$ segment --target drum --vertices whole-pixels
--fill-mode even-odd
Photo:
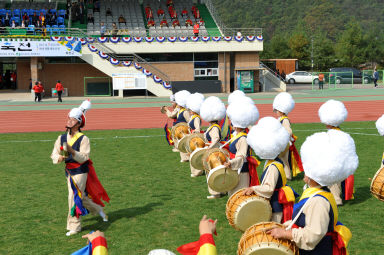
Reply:
[[[225,150],[217,148],[207,150],[203,158],[204,169],[206,170],[207,174],[207,182],[209,187],[213,190],[217,192],[226,192],[236,187],[239,181],[239,176],[237,170],[233,170],[229,168],[226,168],[223,164],[229,160],[229,153]]]
[[[206,138],[205,140],[204,134],[200,133],[194,133],[189,136],[186,144],[186,148],[187,152],[192,153],[195,149],[200,148],[204,148],[206,143]]]
[[[371,192],[373,196],[382,201],[384,201],[384,167],[380,169],[376,172],[376,173],[372,180],[370,188],[370,192]]]
[[[192,153],[190,157],[190,160],[192,167],[198,170],[204,170],[203,158],[205,154],[208,149],[206,148],[196,148]]]
[[[251,226],[260,222],[266,222],[271,220],[272,213],[272,209],[268,200],[258,195],[254,194],[249,196],[243,195],[245,189],[241,189],[232,195],[228,200],[226,206],[226,216],[230,225],[236,229],[244,232],[247,229]]]
[[[283,225],[278,223],[272,222],[263,222],[254,225],[247,229],[242,236],[238,245],[238,249],[237,254],[240,255],[297,255],[299,254],[299,250],[295,244],[295,243],[289,240],[277,239],[273,238],[270,234],[267,234],[267,230],[268,231],[275,227],[283,228]]]
[[[185,147],[182,147],[179,148],[182,137],[183,139],[186,135],[190,134],[190,129],[187,123],[181,122],[183,123],[179,123],[172,127],[171,132],[172,137],[175,142],[175,147],[181,151],[181,149],[185,150],[181,152],[185,152],[184,153],[187,151],[183,148]],[[181,145],[184,146],[184,143],[186,140]]]

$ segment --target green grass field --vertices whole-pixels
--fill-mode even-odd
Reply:
[[[110,254],[147,254],[151,249],[164,248],[175,251],[178,246],[198,239],[198,222],[204,213],[213,218],[218,218],[218,235],[215,239],[219,255],[230,255],[235,254],[241,234],[230,227],[225,216],[225,207],[228,197],[216,200],[208,200],[204,197],[208,194],[205,177],[190,178],[189,163],[180,163],[179,153],[173,153],[166,143],[161,129],[140,130],[84,131],[91,140],[91,156],[100,180],[108,192],[111,199],[105,210],[111,220],[105,224],[100,218],[89,215],[83,218],[83,233],[66,238],[67,189],[63,165],[53,165],[50,159],[51,150],[59,132],[15,134],[0,134],[0,178],[1,182],[0,197],[0,254],[69,254],[84,246],[85,242],[80,235],[98,229],[106,233]],[[360,164],[355,176],[355,199],[340,208],[340,220],[351,229],[353,236],[349,248],[350,254],[383,254],[384,246],[383,221],[384,217],[384,203],[371,196],[369,192],[370,182],[367,178],[372,178],[379,167],[383,149],[384,139],[378,135],[373,122],[349,122],[341,126],[345,131],[351,133],[356,143]],[[293,124],[294,133],[299,137],[298,148],[308,135],[324,129],[321,124]],[[290,183],[298,193],[302,193],[302,175]]]

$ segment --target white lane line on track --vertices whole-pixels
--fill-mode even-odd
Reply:
[[[122,136],[106,137],[108,138],[102,137],[98,137],[90,138],[91,142],[93,140],[98,140],[117,139],[122,139],[141,138],[148,138],[161,137],[165,135],[152,135],[150,136]],[[53,142],[57,140],[10,140],[8,141],[0,141],[0,145],[2,143],[24,143],[41,142]]]

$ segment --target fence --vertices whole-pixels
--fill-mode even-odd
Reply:
[[[316,90],[319,89],[318,75],[321,73],[324,74],[324,82],[323,89],[340,89],[363,88],[367,88],[373,84],[373,70],[363,70],[360,76],[353,75],[353,72],[313,72],[312,75],[314,76],[312,80],[312,90]],[[379,70],[379,76],[378,85],[384,84],[384,70]]]

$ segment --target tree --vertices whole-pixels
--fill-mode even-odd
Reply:
[[[306,36],[302,33],[296,33],[291,36],[291,37],[288,42],[288,45],[291,50],[291,55],[293,58],[297,58],[301,67],[303,67],[299,69],[309,70],[311,65],[310,62],[310,45],[309,41]]]

